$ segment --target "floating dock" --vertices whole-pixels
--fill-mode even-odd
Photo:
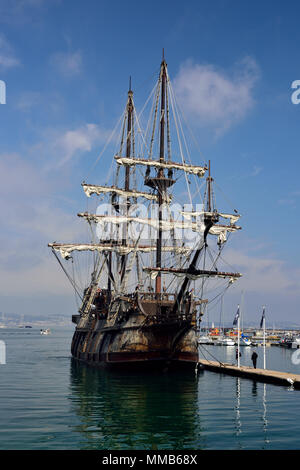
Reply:
[[[277,384],[279,385],[292,386],[297,389],[300,389],[300,376],[299,374],[277,371],[261,369],[254,369],[253,367],[241,366],[240,367],[230,364],[219,362],[210,361],[201,359],[199,361],[199,366],[211,371],[235,376],[242,377],[263,382]]]

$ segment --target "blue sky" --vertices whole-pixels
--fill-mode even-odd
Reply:
[[[0,106],[0,163],[2,228],[0,238],[3,248],[0,258],[0,311],[26,313],[72,313],[75,308],[72,293],[46,247],[48,241],[59,240],[72,241],[79,226],[75,214],[86,205],[80,182],[92,174],[93,183],[101,182],[103,165],[108,167],[110,160],[108,153],[94,169],[93,164],[122,111],[126,100],[128,77],[132,75],[137,107],[142,104],[157,75],[163,47],[177,95],[201,148],[204,161],[211,160],[216,181],[226,196],[243,215],[241,222],[243,229],[228,248],[226,258],[245,274],[243,279],[224,303],[229,319],[244,289],[247,316],[259,321],[261,305],[266,304],[270,314],[270,323],[286,319],[299,323],[300,277],[298,240],[300,227],[299,214],[300,195],[299,158],[300,106],[291,103],[291,82],[300,78],[299,43],[299,4],[295,1],[246,1],[222,0],[143,2],[56,0],[1,0],[0,5],[0,77],[7,85],[7,103]],[[218,201],[223,204],[222,193],[217,192]]]

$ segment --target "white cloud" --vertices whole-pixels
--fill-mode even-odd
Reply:
[[[282,295],[283,297],[287,295],[294,295],[299,296],[300,290],[300,269],[290,267],[283,261],[279,259],[266,256],[258,256],[250,255],[246,252],[232,249],[226,250],[226,259],[230,259],[230,263],[235,265],[243,272],[243,277],[238,282],[240,288],[244,289],[253,294],[264,294],[265,296],[276,295]]]
[[[190,61],[181,66],[180,70],[174,81],[174,86],[177,98],[183,110],[191,114],[195,117],[195,124],[201,126],[209,126],[214,128],[217,133],[223,132],[228,129],[234,124],[244,118],[254,104],[253,92],[253,88],[259,76],[259,68],[253,58],[245,57],[242,62],[236,65],[232,73],[229,74],[213,65],[196,64]]]
[[[68,53],[60,52],[53,54],[50,59],[50,63],[56,67],[60,73],[64,76],[69,77],[80,74],[82,69],[82,56],[79,50],[75,52],[66,52]]]
[[[55,145],[60,152],[65,155],[61,161],[60,160],[60,165],[64,164],[73,157],[73,155],[79,151],[86,152],[91,150],[93,143],[99,139],[102,134],[100,128],[95,124],[87,124],[83,126],[83,127],[65,132],[61,137],[59,137],[55,143]]]
[[[50,130],[46,133],[45,141],[35,146],[35,152],[46,153],[49,158],[50,163],[47,167],[47,170],[64,166],[70,162],[73,158],[85,152],[89,152],[97,145],[105,143],[112,132],[102,128],[98,125],[93,123],[88,123],[75,129],[65,131],[60,133]]]
[[[16,57],[11,46],[4,36],[0,34],[0,68],[4,69],[8,69],[20,65],[20,61]]]
[[[39,168],[31,164],[23,157],[17,154],[0,155],[0,173],[1,177],[0,192],[0,211],[3,222],[0,237],[1,246],[6,248],[1,250],[0,257],[0,294],[4,296],[11,295],[17,290],[18,294],[33,298],[40,293],[52,294],[71,293],[68,283],[63,281],[63,274],[59,275],[59,267],[55,263],[47,244],[52,241],[71,241],[86,237],[86,228],[74,213],[57,206],[57,189],[59,185],[56,176],[51,178],[43,176]]]

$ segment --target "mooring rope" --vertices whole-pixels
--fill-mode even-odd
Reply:
[[[218,363],[224,367],[225,367],[225,364],[223,363],[212,354],[205,348],[204,347],[203,345],[199,345],[198,343],[198,347],[201,349],[203,348],[209,355],[213,357],[213,359],[215,359]],[[213,361],[209,361],[202,352],[202,353],[204,357],[208,362],[212,362]]]

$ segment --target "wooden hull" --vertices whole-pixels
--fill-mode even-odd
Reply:
[[[198,361],[196,333],[192,326],[183,322],[163,325],[152,325],[147,327],[133,326],[131,317],[124,326],[109,328],[97,321],[88,328],[76,328],[73,337],[71,351],[74,358],[94,366],[117,367],[135,367],[163,369],[175,366],[194,367]]]

